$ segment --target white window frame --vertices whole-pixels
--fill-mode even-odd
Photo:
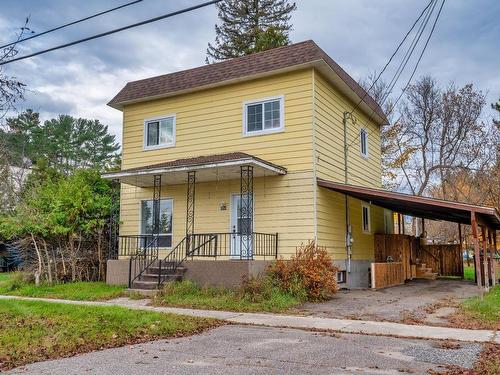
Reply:
[[[176,141],[176,114],[169,114],[146,119],[144,120],[143,133],[143,150],[155,150],[159,149],[175,147]],[[172,133],[173,142],[164,144],[153,145],[149,146],[147,145],[148,127],[148,123],[155,122],[167,119],[172,117],[173,121],[173,135]]]
[[[362,203],[361,206],[361,228],[363,233],[370,234],[371,232],[371,216],[370,205],[366,203]],[[368,224],[368,229],[365,229],[364,224],[364,208],[368,209],[367,210]]]
[[[285,114],[284,107],[284,94],[279,96],[269,97],[260,99],[244,101],[242,110],[243,114],[243,136],[252,136],[268,134],[277,133],[284,131],[285,126],[284,121]],[[280,125],[278,128],[268,129],[264,129],[257,131],[247,131],[247,123],[248,121],[247,114],[248,116],[247,107],[251,105],[261,104],[263,105],[267,102],[275,101],[279,99],[280,117]],[[264,128],[264,110],[262,112],[263,117],[262,121],[262,125]]]
[[[171,201],[172,211],[172,221],[171,225],[172,229],[172,233],[170,234],[163,234],[163,236],[168,235],[172,236],[171,246],[169,247],[159,247],[162,249],[172,249],[174,245],[174,201],[173,197],[161,197],[160,200],[169,200]],[[143,198],[145,199],[140,199],[139,204],[139,226],[138,233],[141,235],[145,235],[142,231],[142,202],[147,201],[153,201],[153,199],[151,198]],[[162,236],[161,232],[159,236]]]
[[[367,158],[369,157],[369,134],[367,129],[363,127],[361,127],[359,132],[360,140],[360,153],[362,157]],[[366,153],[363,152],[363,148],[362,145],[363,143],[362,138],[364,132],[366,138],[365,139]]]

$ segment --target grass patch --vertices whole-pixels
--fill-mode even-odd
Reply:
[[[464,263],[464,279],[466,280],[470,280],[474,281],[475,277],[474,268],[473,266],[467,267]]]
[[[115,298],[124,295],[125,286],[120,286],[108,285],[103,282],[80,282],[48,285],[44,284],[37,286],[33,283],[29,283],[23,280],[23,275],[19,273],[12,273],[5,279],[0,281],[0,294],[30,297],[76,300],[106,300]]]
[[[3,282],[9,280],[11,278],[12,274],[13,273],[10,272],[6,273],[0,273],[0,282]]]
[[[463,303],[463,306],[466,311],[477,319],[483,321],[500,322],[500,285],[497,285],[488,292],[481,296],[471,298],[467,300]]]
[[[458,311],[451,315],[448,319],[454,327],[470,329],[481,329],[500,330],[500,285],[498,285],[494,288],[490,289],[490,291],[481,296],[470,298],[458,305]]]
[[[0,371],[38,361],[75,355],[103,348],[116,347],[134,343],[175,336],[191,335],[221,323],[212,319],[204,319],[145,311],[132,310],[120,307],[80,306],[34,301],[0,300]]]
[[[261,311],[270,312],[282,312],[296,306],[302,302],[299,299],[287,293],[282,292],[279,288],[271,287],[262,295],[258,295],[246,293],[240,288],[236,289],[218,288],[206,286],[201,287],[190,281],[184,281],[180,282],[167,283],[161,293],[155,298],[154,302],[159,305],[205,309],[222,310],[244,312],[257,312]]]

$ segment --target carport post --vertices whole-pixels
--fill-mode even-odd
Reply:
[[[484,282],[485,290],[488,291],[489,289],[489,280],[490,274],[489,276],[488,257],[487,235],[487,233],[486,229],[483,225],[481,228],[482,232],[483,254],[483,260],[484,278]]]
[[[480,249],[478,241],[478,230],[475,212],[471,210],[471,223],[473,238],[474,250],[475,254],[474,258],[475,264],[475,274],[478,287],[482,287],[481,269],[480,258]]]
[[[489,264],[489,268],[492,282],[492,286],[493,288],[496,284],[496,263],[495,265],[494,260],[493,253],[494,255],[493,243],[492,238],[493,238],[492,234],[492,230],[488,227],[488,239],[489,257],[490,261]]]

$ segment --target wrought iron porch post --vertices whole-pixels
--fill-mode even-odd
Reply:
[[[161,189],[161,175],[154,175],[153,196],[153,232],[152,230],[155,251],[158,252],[159,245],[160,223],[160,211]]]
[[[109,235],[108,254],[107,259],[118,259],[119,250],[118,247],[118,223],[116,219],[117,213],[117,208],[120,207],[116,205],[114,200],[111,205],[110,213],[109,226]],[[118,184],[119,189],[121,189],[121,185],[118,179],[112,179],[112,189]],[[116,198],[113,193],[113,200],[118,197],[118,202],[120,202],[119,195]]]
[[[240,166],[240,200],[241,200],[239,216],[241,221],[240,230],[240,258],[252,259],[253,255],[253,245],[252,241],[253,231],[253,166]]]
[[[194,233],[195,215],[195,196],[196,174],[195,170],[188,172],[187,191],[186,221],[186,249],[187,255],[191,250],[191,238]]]

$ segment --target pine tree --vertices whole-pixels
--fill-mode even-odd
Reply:
[[[245,55],[290,44],[289,36],[292,26],[289,22],[291,18],[291,14],[296,8],[296,3],[289,4],[287,0],[224,0],[218,4],[218,14],[221,24],[215,26],[216,36],[214,45],[208,43],[206,63],[211,63]]]

